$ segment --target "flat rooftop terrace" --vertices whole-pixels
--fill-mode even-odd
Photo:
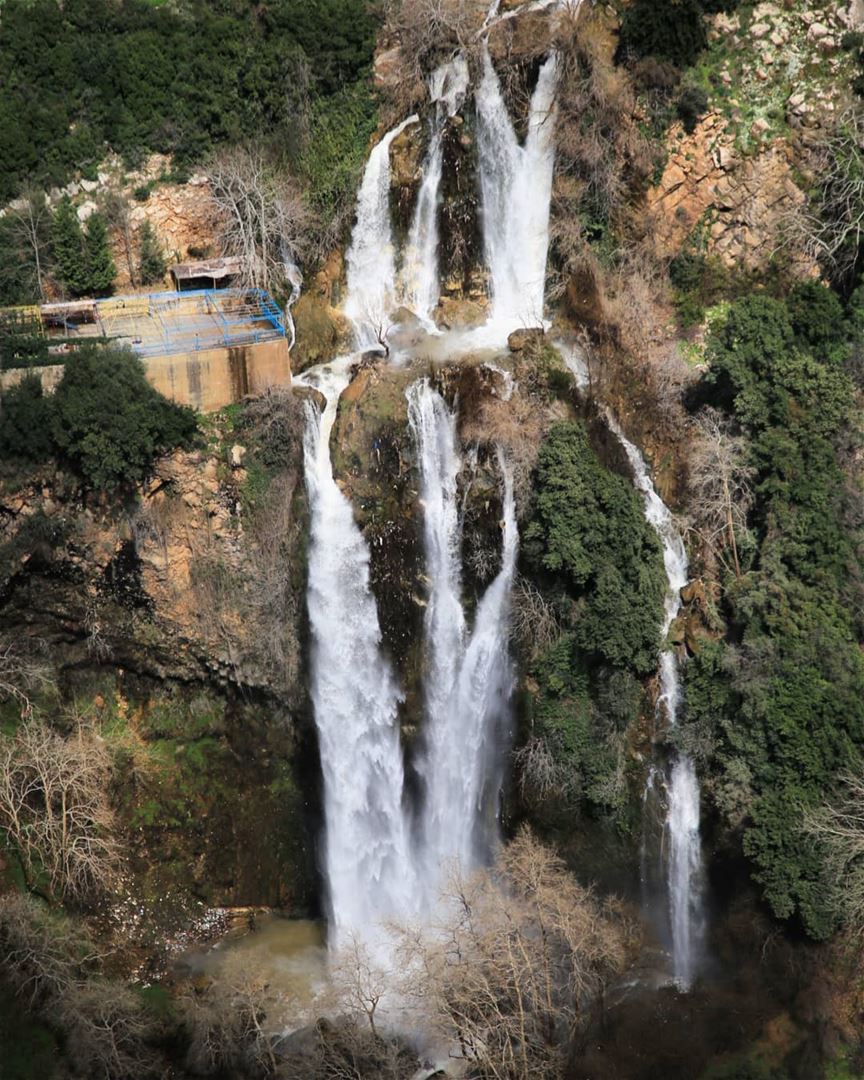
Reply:
[[[48,339],[55,338],[70,342],[91,337],[107,338],[130,347],[142,357],[162,356],[254,344],[287,336],[284,314],[272,298],[263,290],[230,288],[120,296],[104,299],[45,304],[37,309],[43,332]]]

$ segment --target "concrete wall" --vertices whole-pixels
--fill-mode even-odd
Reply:
[[[247,394],[258,394],[273,385],[288,385],[291,381],[290,359],[287,339],[280,337],[269,341],[230,348],[218,348],[182,354],[145,358],[144,363],[148,379],[155,388],[170,399],[204,412],[211,412],[240,401]],[[62,377],[63,366],[41,367],[38,372],[46,392],[53,392]],[[0,389],[6,389],[18,383],[26,373],[22,368],[0,374]]]

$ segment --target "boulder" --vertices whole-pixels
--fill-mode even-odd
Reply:
[[[454,329],[470,329],[481,325],[486,321],[487,305],[483,301],[444,296],[440,301],[438,306],[433,315],[436,325],[441,329],[447,330]]]
[[[508,337],[508,349],[512,352],[519,352],[534,345],[540,344],[545,337],[545,330],[542,328],[524,328],[512,332]]]
[[[420,182],[424,149],[423,129],[421,125],[415,123],[408,125],[390,145],[391,187],[412,188]]]
[[[322,413],[326,407],[326,399],[323,393],[313,387],[294,384],[292,387],[292,392],[295,397],[302,401],[309,401]]]

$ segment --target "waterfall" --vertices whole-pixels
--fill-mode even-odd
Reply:
[[[461,464],[456,450],[455,417],[425,379],[408,388],[409,420],[418,451],[429,589],[424,625],[427,655],[424,749],[417,767],[425,783],[425,802],[421,822],[422,857],[428,882],[434,887],[443,864],[456,861],[466,869],[476,864],[491,841],[483,826],[486,794],[499,790],[494,768],[494,738],[513,686],[508,657],[509,602],[518,544],[511,469],[499,454],[504,486],[502,566],[480,601],[472,632],[467,635],[461,601],[460,545],[461,535],[456,479]]]
[[[672,940],[673,979],[681,989],[687,990],[692,984],[701,944],[703,925],[701,882],[700,813],[700,791],[694,765],[688,755],[678,754],[672,764],[667,783],[667,811],[665,828],[668,844],[666,875]],[[669,510],[656,492],[640,452],[625,436],[614,418],[607,411],[607,422],[624,449],[634,473],[636,487],[643,494],[646,518],[661,538],[668,587],[664,603],[663,635],[665,639],[681,608],[680,592],[688,582],[688,561],[682,540]],[[670,730],[677,724],[681,693],[679,665],[674,649],[665,647],[660,656],[660,693],[658,708],[664,708]]]
[[[665,833],[668,840],[666,876],[672,943],[674,981],[684,991],[692,985],[704,933],[700,832],[700,791],[693,761],[686,754],[677,754],[666,782],[666,812]],[[681,609],[680,593],[688,580],[688,561],[683,542],[669,510],[656,492],[639,449],[627,439],[608,408],[605,413],[608,426],[622,445],[634,474],[635,485],[643,496],[646,518],[661,538],[668,587],[664,602],[663,636],[664,640]],[[678,660],[674,650],[666,647],[660,655],[660,693],[657,709],[664,708],[670,729],[677,723],[681,694]],[[580,351],[558,342],[557,347],[580,388],[584,390],[589,386],[588,371]],[[646,784],[645,799],[646,806],[659,778],[656,768],[651,767]],[[645,848],[640,855],[642,882],[648,879]]]
[[[557,60],[553,54],[542,65],[530,105],[528,129],[524,145],[519,144],[487,47],[483,48],[483,77],[476,93],[479,167],[485,257],[489,269],[492,307],[489,322],[503,337],[518,326],[537,326],[543,323],[546,263],[549,238],[549,217],[554,161],[554,100],[557,77]]]
[[[345,315],[354,323],[356,345],[358,349],[380,348],[389,325],[389,317],[394,307],[396,268],[390,209],[390,145],[407,126],[419,122],[417,115],[413,115],[387,133],[371,152],[358,193],[356,221],[347,255],[347,296],[344,306]]]
[[[292,312],[292,308],[300,296],[303,282],[302,272],[287,252],[283,253],[286,280],[291,286],[291,293],[284,305],[286,320],[290,332],[288,341],[289,352],[293,349],[296,342],[296,328]]]
[[[443,161],[443,138],[446,121],[454,116],[463,103],[469,84],[468,64],[463,55],[459,54],[455,59],[439,67],[429,79],[430,100],[436,104],[429,149],[423,170],[423,177],[403,259],[402,278],[402,291],[405,304],[422,320],[434,328],[434,324],[429,323],[429,316],[439,299],[438,249],[439,240],[438,217]]]
[[[316,378],[315,386],[327,397],[323,416],[310,403],[305,445],[305,471],[311,511],[307,601],[313,640],[311,686],[324,780],[327,876],[331,919],[331,945],[340,946],[356,931],[366,937],[387,918],[413,914],[417,901],[408,832],[402,808],[403,765],[396,714],[401,695],[389,664],[382,655],[378,615],[370,584],[368,548],[355,522],[352,507],[333,479],[329,440],[341,393],[349,381],[347,357]]]

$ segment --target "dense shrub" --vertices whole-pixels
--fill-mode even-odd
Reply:
[[[790,320],[796,336],[821,359],[839,359],[848,333],[842,305],[836,293],[817,281],[809,281],[798,285],[790,293],[787,302]]]
[[[50,456],[53,446],[50,430],[50,405],[43,393],[41,382],[36,374],[27,374],[19,384],[4,393],[0,402],[0,459],[14,459],[30,463],[41,461]]]
[[[202,158],[215,145],[263,131],[282,147],[299,146],[307,98],[326,98],[355,83],[370,67],[377,20],[365,0],[275,0],[263,6],[240,0],[185,0],[163,5],[144,0],[35,0],[4,5],[0,38],[0,204],[11,198],[26,179],[47,185],[63,183],[76,168],[91,176],[109,147],[135,163],[148,151],[175,153],[179,165]]]
[[[852,384],[836,358],[852,328],[838,319],[838,305],[819,284],[795,290],[789,303],[753,296],[732,304],[726,323],[712,334],[706,351],[711,367],[706,381],[715,405],[728,410],[748,439],[750,461],[755,470],[755,505],[751,516],[758,547],[751,569],[728,586],[723,603],[729,626],[728,640],[702,651],[687,668],[687,724],[700,729],[699,741],[711,747],[712,788],[716,803],[731,825],[743,826],[743,846],[770,906],[781,918],[798,914],[811,935],[822,938],[832,931],[836,919],[813,840],[801,834],[802,813],[837,785],[837,778],[864,748],[864,661],[860,649],[862,598],[859,545],[838,454],[849,440],[854,421]]]
[[[656,667],[662,601],[665,585],[659,541],[645,521],[641,504],[629,481],[603,468],[588,442],[584,426],[575,422],[555,424],[539,452],[534,509],[525,537],[526,553],[533,563],[552,576],[578,605],[578,617],[574,617],[574,642],[585,654],[594,654],[613,665],[645,673]]]
[[[158,454],[190,439],[197,426],[192,410],[177,406],[160,395],[147,381],[141,361],[130,351],[120,348],[85,347],[70,355],[61,381],[52,401],[52,433],[55,444],[92,487],[109,489],[142,479]]]
[[[688,86],[683,91],[676,104],[676,114],[688,134],[693,132],[699,120],[706,112],[708,108],[708,96],[702,87]]]
[[[168,269],[164,251],[161,246],[153,226],[149,221],[145,221],[141,228],[139,238],[139,277],[142,285],[150,285],[162,282]]]
[[[637,676],[656,669],[666,583],[659,540],[645,520],[643,506],[630,481],[604,468],[591,447],[582,423],[559,423],[553,427],[539,451],[533,508],[523,538],[525,573],[529,575],[535,615],[543,615],[530,641],[523,642],[529,674],[526,714],[529,724],[525,742],[516,755],[523,795],[542,820],[581,802],[625,822],[627,805],[627,733],[637,721],[644,698]]]
[[[668,60],[682,68],[691,65],[708,42],[703,10],[696,0],[635,0],[624,12],[620,31],[619,58],[654,56]]]

